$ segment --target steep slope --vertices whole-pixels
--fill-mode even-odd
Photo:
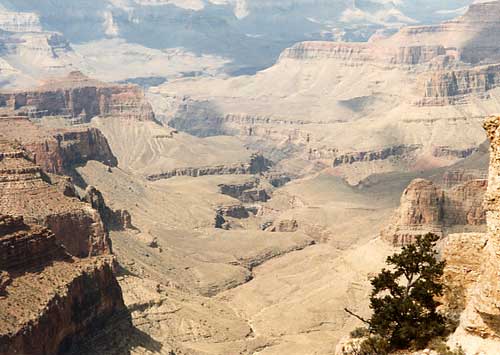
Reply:
[[[89,205],[83,203],[74,196],[66,196],[57,184],[51,182],[42,169],[31,161],[27,152],[24,148],[6,141],[0,141],[0,213],[25,217],[27,221],[49,227],[54,233],[59,243],[63,244],[72,255],[79,257],[84,257],[110,253],[111,246],[99,214]]]
[[[65,187],[51,182],[46,174],[30,160],[28,153],[18,144],[2,139],[0,143],[0,287],[0,354],[47,354],[64,353],[84,340],[88,335],[100,330],[110,318],[116,317],[131,326],[123,301],[121,290],[114,275],[114,258],[110,256],[111,246],[99,214],[88,205],[69,193],[74,192],[74,188],[59,190]]]
[[[488,191],[485,200],[488,230],[483,247],[481,257],[484,261],[477,271],[479,275],[476,281],[470,288],[470,298],[462,315],[459,328],[453,340],[460,342],[470,353],[477,352],[494,353],[499,346],[498,334],[500,330],[498,301],[499,297],[498,286],[499,281],[497,272],[499,263],[498,257],[499,243],[498,225],[499,221],[498,210],[498,183],[499,165],[498,160],[499,140],[499,117],[491,117],[486,121],[484,126],[490,139],[491,149]]]

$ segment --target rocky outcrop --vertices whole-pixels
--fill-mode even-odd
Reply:
[[[106,139],[98,129],[94,128],[87,128],[79,129],[78,128],[54,133],[53,139],[48,140],[41,142],[26,143],[25,146],[33,155],[35,162],[41,166],[46,171],[54,173],[62,174],[75,165],[83,164],[90,160],[94,160],[99,161],[109,166],[113,167],[117,166],[117,159],[113,154]]]
[[[154,114],[151,106],[144,97],[144,92],[136,85],[113,85],[90,79],[79,72],[72,72],[65,78],[49,82],[33,90],[2,93],[0,95],[0,108],[14,112],[27,114],[31,117],[62,116],[73,122],[86,123],[96,116],[115,116],[123,118],[145,121],[154,120]]]
[[[29,153],[17,143],[1,140],[0,145],[0,354],[37,354],[48,355],[64,352],[78,343],[89,333],[98,330],[108,318],[125,311],[121,290],[113,273],[113,258],[109,255],[110,245],[98,212],[74,196],[74,191],[61,191],[62,178],[55,184],[33,161]]]
[[[105,225],[109,229],[115,229],[120,230],[129,229],[133,228],[131,214],[126,210],[114,210],[107,206],[101,192],[94,187],[89,185],[86,189],[84,194],[83,200],[91,205],[94,209],[98,211]]]
[[[279,188],[285,185],[292,180],[292,177],[287,175],[281,174],[272,173],[267,175],[267,178],[269,182],[273,187],[278,188]]]
[[[211,175],[255,174],[258,174],[266,171],[270,168],[272,163],[262,155],[257,154],[253,154],[248,163],[232,164],[207,167],[195,167],[179,168],[157,174],[153,174],[146,176],[146,179],[150,181],[155,181],[172,178],[172,177],[183,176],[197,177]]]
[[[447,71],[437,71],[422,79],[420,85],[424,98],[417,104],[424,105],[449,105],[461,103],[465,101],[467,95],[474,94],[484,97],[488,91],[500,86],[500,65],[496,64],[466,69]]]
[[[117,313],[125,311],[120,288],[113,274],[110,260],[100,259],[94,259],[56,263],[45,268],[43,272],[39,274],[30,273],[14,278],[11,283],[6,289],[8,296],[0,300],[0,354],[4,355],[13,354],[32,354],[49,355],[63,352],[77,343],[87,334],[100,328],[108,318]]]
[[[456,149],[446,146],[439,146],[433,148],[432,155],[435,157],[441,157],[455,159],[462,159],[466,158],[471,155],[477,151],[478,151],[478,147],[473,147],[461,149]]]
[[[10,274],[25,271],[45,265],[45,264],[62,258],[66,256],[66,252],[56,241],[55,235],[47,229],[39,226],[29,226],[25,224],[22,217],[15,217],[4,215],[0,215],[0,233],[2,236],[0,239],[0,270],[4,270]]]
[[[222,216],[223,217],[228,217],[240,219],[248,218],[250,215],[246,207],[242,205],[233,205],[231,206],[227,206],[221,207],[217,209],[217,214]]]
[[[459,331],[463,330],[466,334],[481,337],[484,341],[491,340],[497,341],[497,350],[500,339],[500,278],[498,274],[500,267],[500,184],[498,177],[500,173],[500,118],[494,117],[487,120],[484,126],[491,143],[489,180],[488,191],[485,200],[485,204],[487,212],[487,223],[488,229],[487,240],[481,260],[480,276],[472,292],[472,296],[462,317]]]
[[[335,157],[333,161],[333,167],[338,167],[338,166],[351,164],[359,162],[365,162],[381,160],[385,160],[394,157],[402,157],[410,155],[422,147],[418,145],[396,145],[398,146],[393,146],[374,151],[364,151],[340,154]]]
[[[289,59],[297,59],[301,60],[312,59],[334,59],[353,64],[357,62],[370,62],[379,63],[385,65],[414,65],[427,63],[438,57],[446,54],[446,50],[443,45],[420,45],[408,46],[404,45],[398,46],[379,46],[368,43],[346,43],[324,42],[301,42],[284,51],[280,57],[280,60]]]
[[[459,321],[460,316],[469,302],[471,297],[471,292],[479,277],[483,260],[485,249],[487,242],[487,236],[483,233],[465,233],[461,234],[451,234],[444,239],[442,247],[442,256],[446,263],[443,279],[446,286],[442,302],[447,312],[455,321]]]
[[[39,224],[50,228],[54,233],[58,242],[64,245],[73,256],[84,257],[110,253],[110,244],[104,226],[98,212],[89,205],[76,198],[65,196],[58,185],[52,183],[39,166],[35,165],[23,147],[3,140],[0,144],[0,214],[23,215],[27,222]]]
[[[31,154],[33,161],[45,171],[50,173],[63,174],[70,170],[73,166],[85,163],[90,160],[97,160],[109,166],[117,166],[117,159],[113,154],[107,140],[99,129],[82,126],[60,129],[50,129],[41,127],[34,124],[25,116],[8,116],[6,117],[0,117],[0,135],[10,140],[14,140],[20,142]]]
[[[277,222],[275,222],[270,226],[265,229],[265,231],[272,232],[287,232],[289,233],[298,231],[299,225],[296,219],[291,219],[289,220],[281,220]]]
[[[267,191],[263,188],[259,188],[260,182],[259,178],[242,184],[219,184],[220,193],[226,195],[230,196],[239,200],[244,203],[267,202],[270,197]]]
[[[384,239],[395,245],[403,245],[414,242],[415,238],[431,232],[443,236],[448,227],[467,226],[473,226],[477,227],[485,224],[485,212],[483,206],[483,200],[488,181],[479,179],[469,181],[463,184],[456,185],[449,189],[443,189],[432,182],[424,179],[414,179],[401,196],[400,207],[393,217],[391,222],[387,228],[383,230],[381,234]]]

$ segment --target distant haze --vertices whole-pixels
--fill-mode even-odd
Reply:
[[[20,22],[29,20],[32,26],[38,17],[43,30],[60,32],[73,46],[83,46],[85,54],[92,54],[94,60],[93,67],[100,66],[100,58],[96,56],[104,49],[119,46],[116,51],[119,57],[125,43],[133,45],[132,56],[149,50],[179,49],[197,56],[212,56],[221,60],[216,63],[198,63],[199,68],[186,71],[204,71],[205,67],[215,69],[223,66],[225,71],[231,73],[248,73],[272,65],[281,51],[299,41],[312,40],[366,41],[378,30],[394,31],[404,25],[435,23],[461,15],[473,0],[456,0],[448,1],[426,0],[419,1],[413,0],[45,0],[0,0],[0,6],[5,9],[3,18],[8,18],[11,12],[33,13],[30,18],[24,17]],[[137,72],[138,76],[166,76],[157,69],[157,72],[145,73]],[[101,42],[110,39],[119,39],[112,42]],[[110,58],[103,58],[104,63]]]

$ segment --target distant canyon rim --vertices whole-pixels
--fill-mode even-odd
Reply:
[[[500,67],[500,1],[452,1],[442,6],[428,1],[420,9],[411,1],[317,1],[195,1],[0,1],[0,316],[0,355],[33,354],[303,355],[307,354],[344,355],[342,346],[360,322],[346,313],[344,307],[369,317],[370,278],[385,266],[385,258],[429,231],[440,236],[439,254],[447,263],[442,308],[456,318],[458,327],[446,341],[451,347],[462,346],[467,355],[495,355],[500,347],[499,231]]]

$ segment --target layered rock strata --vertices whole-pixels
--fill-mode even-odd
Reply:
[[[343,154],[336,156],[333,160],[333,167],[344,165],[351,164],[358,162],[366,162],[378,160],[384,160],[388,159],[392,157],[402,157],[410,155],[422,147],[418,145],[412,145],[408,146],[404,145],[398,145],[385,148],[375,151],[368,151],[364,152],[362,151]]]
[[[107,140],[99,129],[84,126],[56,129],[51,129],[42,127],[33,123],[25,116],[13,116],[9,115],[5,117],[0,117],[0,137],[14,141],[18,141],[30,152],[34,162],[41,167],[45,171],[50,173],[61,174],[68,172],[74,165],[83,164],[90,160],[96,160],[113,167],[117,165],[117,159],[113,154]]]
[[[403,245],[414,242],[415,238],[429,233],[433,233],[443,236],[448,227],[469,226],[477,227],[485,224],[486,220],[485,211],[483,207],[483,200],[487,187],[487,181],[482,179],[471,180],[454,186],[449,189],[444,189],[428,180],[415,178],[405,190],[401,198],[400,206],[388,227],[381,232],[383,238],[395,245]]]
[[[260,183],[260,179],[255,179],[255,180],[243,183],[243,184],[219,184],[220,193],[226,195],[230,196],[239,200],[244,203],[266,202],[270,197],[266,189],[259,187]]]
[[[335,59],[353,63],[372,62],[378,63],[382,65],[402,65],[407,66],[427,63],[440,56],[446,55],[446,50],[443,45],[416,45],[408,46],[402,45],[397,47],[383,46],[378,46],[367,43],[342,43],[320,42],[301,42],[284,51],[280,57],[280,60],[287,59]]]
[[[24,271],[45,265],[45,264],[66,256],[66,252],[56,241],[54,234],[45,228],[37,226],[29,226],[25,224],[22,217],[15,217],[4,215],[0,215],[0,233],[2,236],[0,239],[0,270],[3,270],[11,274]]]
[[[10,111],[26,113],[31,117],[60,116],[65,117],[74,122],[83,123],[89,122],[92,117],[99,116],[118,116],[124,118],[145,121],[154,120],[154,114],[151,106],[144,97],[144,92],[136,85],[112,85],[90,79],[79,72],[71,72],[68,77],[49,82],[33,90],[0,93],[0,108]]]
[[[222,175],[245,174],[258,174],[266,171],[271,167],[271,162],[263,156],[258,154],[254,154],[248,163],[231,164],[208,167],[195,167],[179,168],[168,171],[155,174],[146,175],[147,180],[152,181],[167,179],[178,176],[186,176],[195,177],[211,175]]]
[[[54,233],[59,243],[63,244],[72,255],[82,257],[93,255],[105,254],[110,252],[110,243],[99,213],[88,204],[82,202],[77,198],[65,196],[57,184],[52,184],[41,168],[33,163],[28,154],[21,146],[5,141],[0,141],[0,213],[12,215],[23,215],[28,223],[36,223],[49,227]]]
[[[434,72],[425,77],[421,78],[420,89],[423,93],[424,98],[418,102],[421,105],[451,105],[465,102],[466,96],[471,94],[475,94],[484,97],[488,91],[500,86],[500,64],[496,64],[466,69]]]
[[[498,273],[500,269],[500,182],[500,117],[493,117],[485,121],[484,126],[491,143],[489,180],[488,191],[485,198],[488,232],[482,259],[481,274],[472,292],[472,297],[462,317],[460,328],[470,335],[477,336],[485,340],[492,340],[497,341],[497,347],[500,340],[500,277]]]
[[[81,340],[88,333],[99,328],[111,316],[125,311],[121,290],[113,274],[112,261],[109,257],[96,257],[85,259],[78,259],[67,256],[63,260],[55,258],[50,253],[58,253],[58,247],[48,230],[35,227],[25,227],[25,231],[18,231],[13,234],[0,234],[0,252],[4,255],[22,254],[27,260],[21,264],[17,262],[8,262],[3,264],[11,270],[9,283],[4,286],[4,296],[0,298],[0,355],[19,354],[35,354],[46,355],[63,353]]]

